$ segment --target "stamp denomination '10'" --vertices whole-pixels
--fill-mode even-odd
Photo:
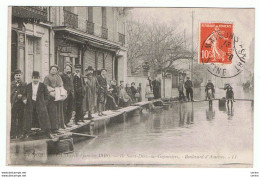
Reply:
[[[216,63],[231,64],[232,62],[233,56],[232,52],[233,40],[233,24],[223,23],[200,23],[200,42],[199,59],[199,63]]]

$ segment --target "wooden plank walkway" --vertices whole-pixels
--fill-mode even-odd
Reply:
[[[60,129],[58,134],[53,134],[54,138],[54,139],[51,140],[57,141],[56,140],[61,138],[65,136],[71,136],[72,134],[71,132],[78,130],[80,128],[87,126],[89,126],[91,122],[97,122],[95,121],[110,119],[117,116],[137,110],[143,106],[147,105],[152,103],[152,101],[143,101],[145,102],[140,102],[130,106],[116,110],[111,111],[113,110],[104,111],[104,114],[107,114],[103,116],[98,116],[98,114],[96,113],[91,116],[95,117],[91,120],[84,120],[84,122],[79,122],[79,125],[75,125],[72,119],[68,125],[70,125],[64,129]],[[11,143],[15,143],[29,141],[49,141],[52,139],[48,139],[45,138],[41,139],[27,139],[23,140],[17,139],[15,140],[11,140]],[[85,118],[87,118],[88,117],[87,113],[84,117]]]
[[[110,119],[117,116],[123,115],[128,113],[139,109],[145,106],[150,105],[157,102],[162,102],[161,98],[156,100],[139,102],[127,107],[116,110],[112,110],[104,111],[105,116],[98,116],[98,114],[96,113],[91,116],[95,117],[91,120],[84,120],[84,122],[79,122],[79,125],[75,125],[72,120],[69,124],[69,125],[70,126],[65,129],[60,129],[58,134],[53,134],[54,138],[53,140],[55,141],[58,139],[63,138],[61,137],[71,136],[72,134],[71,132],[75,131],[82,127],[89,126],[91,122],[95,122],[94,123],[97,121]],[[11,140],[11,143],[21,142],[28,141],[35,141],[39,140],[44,141],[51,140],[49,139],[43,138],[45,139],[36,139],[18,140],[20,139],[15,140]],[[165,102],[161,105],[163,106],[167,106],[174,103],[190,103],[192,102],[182,101],[183,102],[177,101],[172,101],[168,100],[168,102]],[[235,99],[235,101],[255,101],[252,99]],[[195,100],[193,101],[194,103],[199,102],[206,102],[210,100]],[[220,100],[222,99],[212,99],[212,101]],[[83,117],[86,118],[88,117],[87,114]]]

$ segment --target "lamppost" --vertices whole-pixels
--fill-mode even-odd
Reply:
[[[150,67],[148,62],[144,62],[142,65],[143,71],[145,74],[146,76],[146,73],[148,77],[148,74]]]

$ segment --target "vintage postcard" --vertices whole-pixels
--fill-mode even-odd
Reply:
[[[74,6],[9,6],[9,53],[8,58],[7,141],[7,165],[23,165],[40,166],[44,165],[99,166],[158,166],[181,167],[253,167],[254,109],[254,69],[255,9],[245,8],[173,8]]]

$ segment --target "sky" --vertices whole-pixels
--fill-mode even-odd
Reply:
[[[244,66],[249,70],[253,71],[254,56],[254,52],[253,45],[254,47],[255,26],[255,16],[254,9],[244,9],[238,8],[234,9],[226,8],[134,8],[129,11],[129,18],[135,21],[143,22],[148,24],[157,19],[158,23],[167,24],[170,26],[175,27],[177,32],[181,35],[183,35],[185,30],[186,41],[187,39],[190,44],[192,43],[192,11],[193,13],[193,40],[194,52],[198,52],[199,41],[199,23],[204,22],[211,22],[232,23],[234,35],[239,37],[239,40],[243,45],[246,50],[247,58],[247,62]],[[189,47],[191,48],[191,44]]]
[[[199,32],[199,22],[223,22],[230,23],[230,22],[234,24],[234,33],[240,37],[242,41],[246,42],[246,45],[250,45],[250,43],[254,37],[254,9],[234,9],[212,8],[133,8],[130,12],[129,17],[136,21],[144,22],[149,23],[153,19],[158,20],[158,23],[168,24],[174,26],[178,32],[183,32],[185,29],[185,35],[187,39],[191,38],[192,34],[192,12],[193,10],[194,24],[194,29],[193,27],[194,33],[194,46],[198,46]]]

